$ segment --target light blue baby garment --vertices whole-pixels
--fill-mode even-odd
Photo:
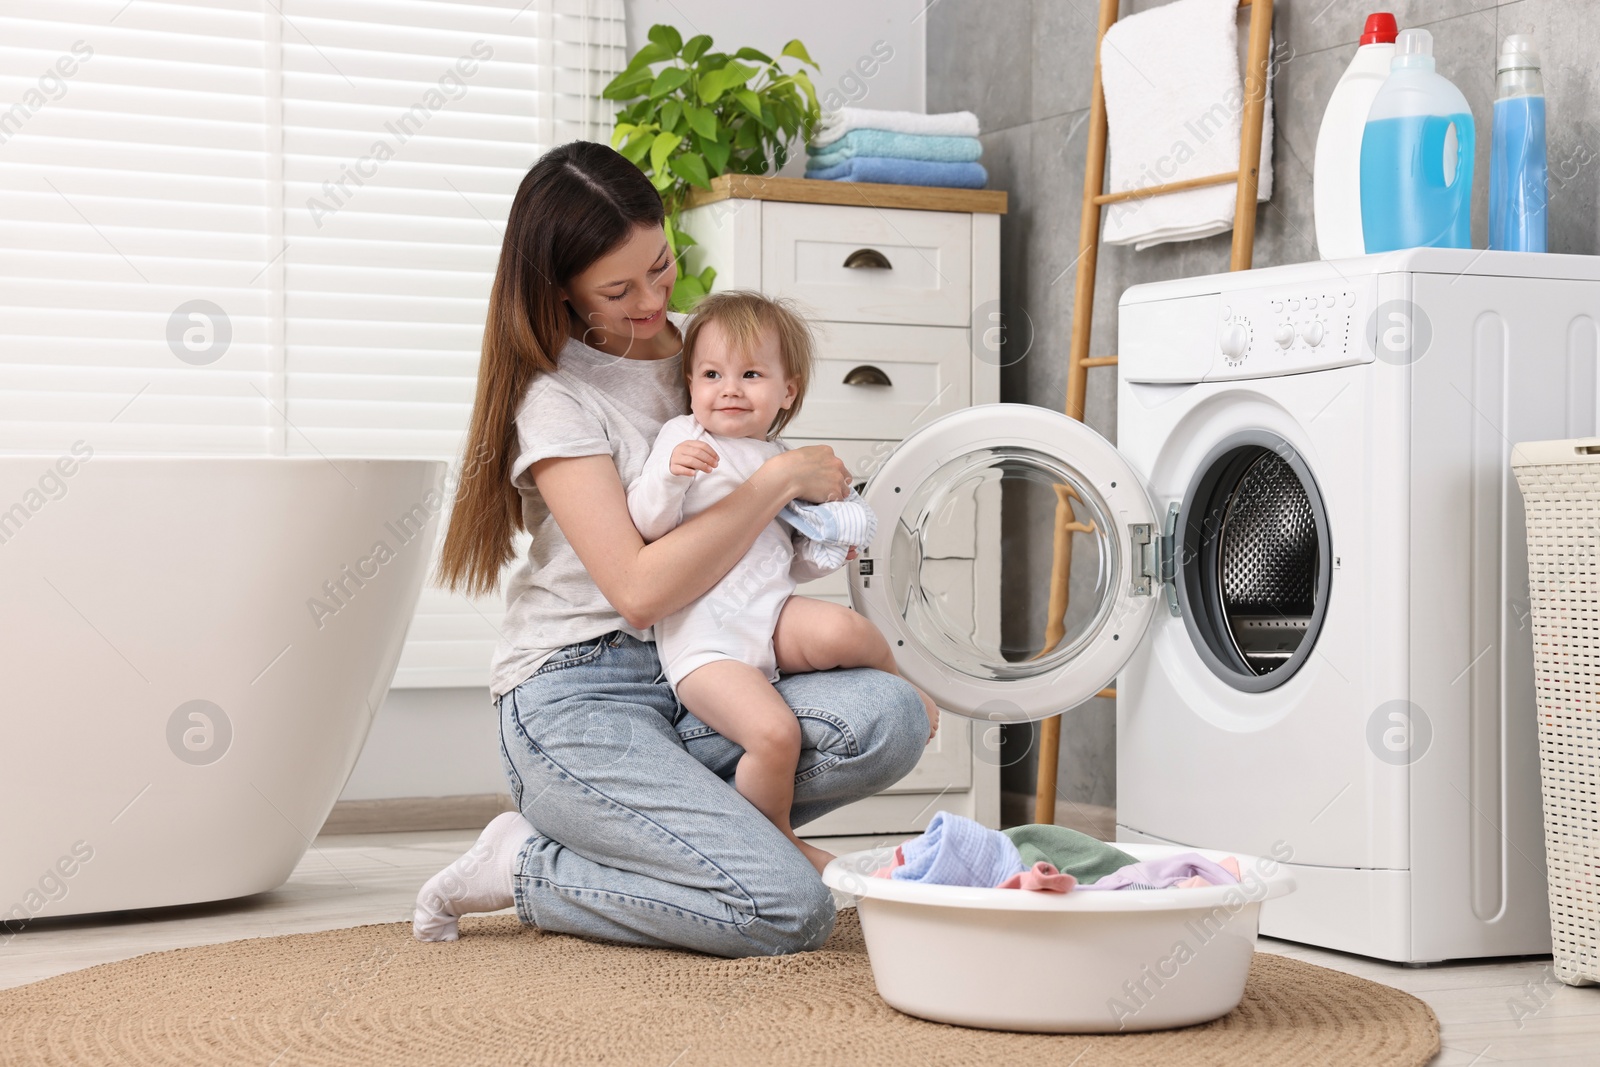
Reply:
[[[906,863],[890,872],[890,879],[920,883],[993,888],[1026,868],[1016,847],[1004,833],[990,829],[973,820],[944,811],[937,811],[923,834],[902,844],[899,850]]]
[[[815,504],[797,500],[792,502],[779,513],[778,519],[807,539],[796,546],[796,551],[824,570],[833,570],[844,565],[850,548],[865,549],[870,545],[876,530],[876,516],[854,489],[845,501]]]

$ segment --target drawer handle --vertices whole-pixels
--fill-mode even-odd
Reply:
[[[892,386],[892,382],[888,375],[880,368],[870,365],[861,365],[850,370],[843,379],[843,383],[847,385],[861,385]]]
[[[885,255],[875,249],[867,248],[862,248],[851,253],[845,260],[843,264],[844,268],[861,269],[892,269],[892,265]]]

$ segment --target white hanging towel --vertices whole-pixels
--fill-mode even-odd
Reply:
[[[832,143],[853,130],[870,129],[916,135],[978,137],[980,130],[977,116],[969,111],[929,114],[906,111],[879,110],[844,107],[835,111],[824,113],[810,141],[813,146],[820,147]]]
[[[1245,97],[1241,72],[1238,0],[1176,0],[1117,21],[1104,36],[1099,57],[1108,120],[1111,193],[1237,170]],[[1160,243],[1198,239],[1233,228],[1237,183],[1229,183],[1107,205],[1102,241],[1144,249]],[[1271,149],[1273,133],[1270,59],[1258,179],[1258,200],[1270,200],[1272,185]]]

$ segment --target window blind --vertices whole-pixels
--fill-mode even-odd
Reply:
[[[511,199],[527,168],[547,147],[576,138],[608,139],[613,110],[599,91],[625,63],[621,0],[223,0],[189,3],[53,0],[46,16],[0,16],[0,97],[23,104],[21,122],[0,110],[1,275],[0,448],[53,452],[81,437],[104,450],[459,459],[473,395],[487,296]],[[496,596],[474,600],[427,587],[395,679],[396,686],[483,686],[504,603]],[[79,46],[74,72],[46,85],[43,108],[28,108],[30,86]]]
[[[0,386],[0,449],[60,453],[80,437],[98,451],[266,452],[277,430],[269,401],[278,369],[270,342],[275,299],[261,272],[268,257],[268,217],[273,200],[265,17],[256,6],[136,4],[113,22],[117,4],[55,0],[51,4],[8,5],[0,16]],[[227,324],[205,311],[227,307]],[[205,362],[223,346],[225,358]]]

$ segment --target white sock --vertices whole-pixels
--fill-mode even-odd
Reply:
[[[518,812],[506,812],[494,818],[467,852],[430,879],[419,892],[414,911],[414,938],[424,941],[452,941],[458,938],[458,917],[466,913],[495,911],[514,905],[513,868],[520,847],[538,831]]]

